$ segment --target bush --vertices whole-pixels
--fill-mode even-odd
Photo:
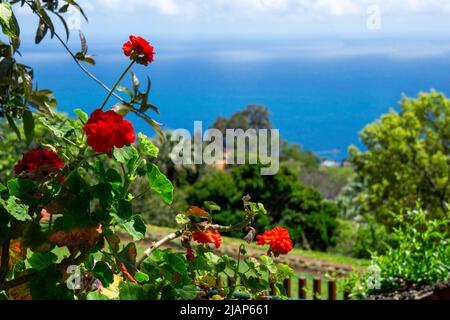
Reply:
[[[447,217],[435,220],[429,219],[427,213],[422,210],[415,210],[403,215],[396,216],[395,220],[398,225],[393,234],[394,246],[389,246],[387,252],[383,255],[374,255],[368,272],[353,275],[348,281],[347,286],[351,287],[353,296],[357,298],[365,298],[372,294],[389,293],[398,290],[404,290],[425,285],[430,285],[450,279],[450,239],[444,231],[450,222],[450,218]]]

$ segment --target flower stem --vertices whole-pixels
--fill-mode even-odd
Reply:
[[[128,72],[134,64],[136,62],[132,61],[124,71],[114,85],[111,90],[108,94],[100,109],[104,110],[103,109],[117,87]]]

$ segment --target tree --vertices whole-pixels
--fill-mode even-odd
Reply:
[[[400,104],[400,112],[392,111],[388,114],[382,116],[380,120],[366,127],[361,134],[361,139],[367,148],[367,152],[361,152],[355,147],[350,147],[350,160],[355,167],[357,178],[365,187],[365,199],[368,209],[375,214],[378,220],[388,225],[392,225],[392,212],[399,213],[407,209],[415,209],[418,201],[422,207],[437,216],[441,216],[449,211],[450,184],[450,102],[443,94],[432,91],[428,93],[421,93],[418,98],[403,98]]]
[[[253,129],[257,130],[262,129],[272,129],[272,124],[270,118],[270,112],[265,106],[257,105],[248,105],[244,110],[234,113],[229,119],[224,117],[218,117],[212,127],[220,130],[224,134],[226,133],[226,129],[242,129],[244,130]]]

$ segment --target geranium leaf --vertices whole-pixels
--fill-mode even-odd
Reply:
[[[106,262],[100,261],[98,261],[92,271],[94,276],[99,279],[104,287],[109,287],[114,281],[114,277],[113,273],[111,269]]]
[[[148,171],[147,176],[150,186],[150,188],[160,195],[164,201],[168,204],[172,204],[173,200],[173,194],[174,188],[171,182],[165,175],[161,173],[157,166],[154,164],[149,163],[147,166]]]
[[[28,260],[32,268],[38,271],[41,271],[45,269],[55,262],[56,262],[58,258],[57,257],[54,253],[50,252],[45,253],[39,252],[34,252],[33,254]]]

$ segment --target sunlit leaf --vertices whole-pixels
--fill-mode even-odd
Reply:
[[[158,193],[167,204],[171,204],[173,201],[173,194],[174,188],[171,182],[165,175],[161,173],[157,166],[154,164],[149,163],[147,166],[147,176],[151,189]]]

